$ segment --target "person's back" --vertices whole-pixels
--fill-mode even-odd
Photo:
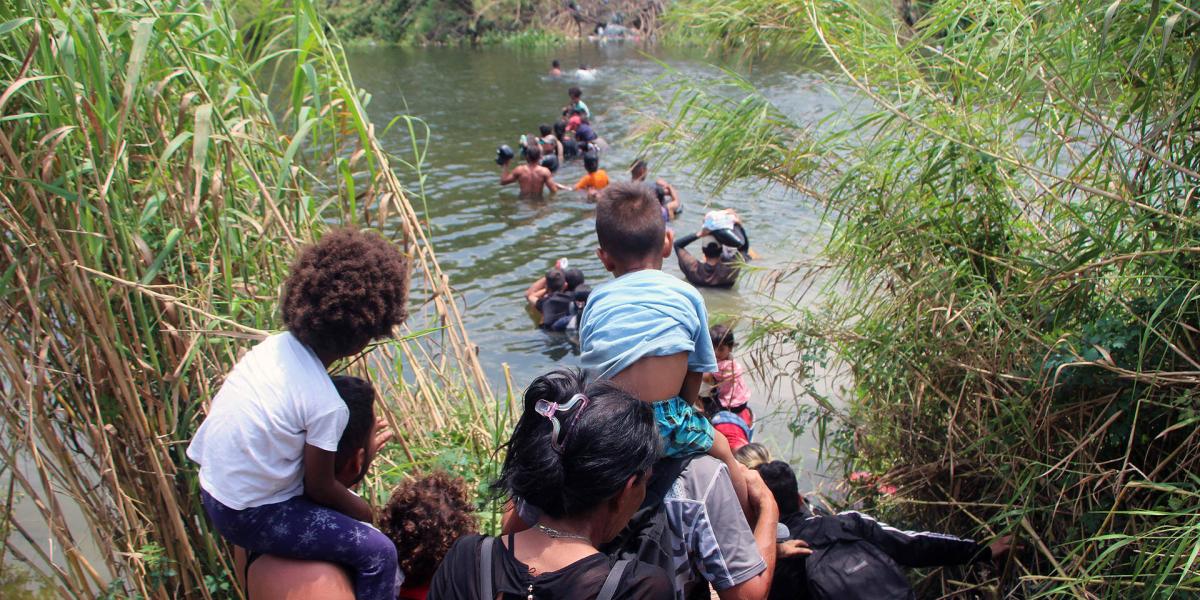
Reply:
[[[544,188],[549,189],[552,194],[560,189],[570,189],[555,183],[551,171],[540,164],[542,156],[541,152],[537,145],[531,145],[525,149],[526,164],[514,168],[510,171],[506,162],[503,166],[503,171],[500,182],[502,186],[517,182],[522,196],[533,197],[540,197]]]

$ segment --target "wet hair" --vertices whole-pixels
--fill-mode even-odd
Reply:
[[[552,62],[552,67],[557,68],[561,67],[560,66],[560,61],[557,59],[553,59]]]
[[[619,182],[605,188],[596,206],[596,231],[600,247],[615,258],[625,260],[636,260],[661,252],[664,241],[665,229],[660,206],[649,187],[639,182]]]
[[[586,385],[582,371],[559,369],[536,378],[525,392],[523,412],[505,446],[507,452],[499,478],[493,485],[493,490],[511,498],[526,499],[552,518],[587,514],[622,490],[631,476],[645,477],[661,453],[661,443],[651,406],[606,380]],[[554,415],[560,424],[561,454],[552,444],[552,422],[534,409],[539,400],[562,404],[570,401],[578,393],[584,393],[589,401],[568,411],[559,411]]]
[[[528,163],[536,163],[540,161],[542,154],[540,148],[535,144],[534,144],[523,147],[523,152]]]
[[[578,87],[570,87],[568,90],[568,94],[570,98],[576,99],[581,98],[582,94],[582,90]]]
[[[776,501],[781,517],[799,512],[800,508],[797,479],[793,470],[786,462],[775,460],[754,467],[770,490]]]
[[[566,121],[560,120],[553,125],[554,135],[561,140],[566,134]]]
[[[599,168],[599,155],[589,152],[584,155],[584,164],[585,170],[589,173],[595,173]]]
[[[457,538],[477,532],[479,527],[465,480],[437,471],[419,478],[401,483],[394,491],[381,512],[379,528],[396,546],[399,566],[405,577],[405,584],[420,586],[430,582],[437,568]]]
[[[374,405],[375,397],[375,390],[370,382],[362,378],[350,376],[333,376],[332,380],[335,388],[348,409],[348,420],[339,440],[334,464],[335,472],[340,471],[358,450],[367,448],[375,421]],[[364,472],[359,474],[360,479],[364,474],[368,465],[363,465]]]
[[[566,283],[566,278],[564,273],[561,269],[553,268],[546,272],[545,278],[547,285],[547,289],[550,293],[562,291]]]
[[[577,302],[582,302],[586,304],[592,290],[591,286],[584,284],[580,284],[574,291],[574,300]]]
[[[372,340],[390,335],[394,327],[405,320],[408,289],[409,261],[395,245],[376,234],[347,227],[329,231],[315,244],[305,247],[294,262],[283,289],[281,312],[286,329],[321,357],[343,358],[360,351]]]
[[[759,443],[751,442],[734,451],[734,458],[740,463],[748,468],[754,468],[761,464],[772,461],[771,453],[767,447]]]
[[[539,127],[539,132],[542,137],[547,136],[551,134],[553,130],[551,126],[546,124],[541,124]]]
[[[718,258],[722,256],[723,250],[721,244],[714,242],[708,242],[702,248],[702,252],[705,257],[712,258]]]
[[[736,340],[731,328],[725,325],[712,325],[709,330],[711,342],[714,348],[724,345],[731,347],[736,346]]]
[[[585,278],[583,272],[577,268],[571,268],[563,271],[568,291],[573,291],[584,282]]]
[[[636,159],[630,168],[631,177],[636,177],[640,170],[644,176],[648,170],[648,166],[645,160],[641,159]]]

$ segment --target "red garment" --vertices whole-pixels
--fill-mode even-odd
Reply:
[[[732,451],[735,451],[741,447],[749,443],[744,430],[735,424],[722,424],[714,425],[714,428],[720,433],[726,437]]]
[[[568,119],[566,127],[566,131],[575,131],[579,126],[582,122],[582,118],[578,115],[573,115]]]
[[[430,585],[428,583],[422,586],[412,586],[402,585],[398,596],[398,600],[426,600]]]

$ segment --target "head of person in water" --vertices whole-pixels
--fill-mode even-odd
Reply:
[[[539,133],[542,138],[549,136],[553,131],[552,126],[545,124],[541,124],[539,127]]]
[[[705,244],[702,248],[702,253],[709,262],[717,261],[722,257],[723,251],[722,245],[717,242],[713,241]]]
[[[607,381],[586,383],[582,372],[575,370],[555,370],[534,380],[524,394],[524,410],[505,446],[507,452],[500,475],[492,488],[505,496],[521,498],[535,505],[545,517],[562,521],[588,522],[592,541],[600,543],[613,539],[624,527],[643,501],[650,470],[661,453],[661,443],[651,406]]]
[[[577,309],[581,310],[585,307],[591,292],[591,287],[586,284],[580,284],[574,291],[574,299]]]
[[[562,269],[552,268],[546,272],[545,278],[548,293],[553,293],[567,290],[567,283],[565,274]]]
[[[553,59],[552,62],[552,68],[555,69],[560,69],[560,61],[557,59]]]
[[[316,243],[301,250],[284,284],[280,309],[285,328],[327,365],[363,351],[372,340],[388,337],[406,317],[409,269],[408,261],[395,245],[379,235],[346,227],[329,231]]]
[[[584,157],[584,164],[585,170],[589,173],[594,173],[599,170],[599,155],[593,152],[588,152]]]
[[[348,487],[355,485],[364,478],[373,459],[371,445],[372,435],[375,423],[374,403],[375,399],[375,390],[370,382],[362,378],[341,375],[330,378],[336,390],[348,409],[348,420],[339,441],[334,461],[334,472],[337,479]]]
[[[635,269],[661,269],[663,259],[670,255],[674,235],[665,227],[661,212],[661,208],[648,185],[636,182],[619,182],[605,187],[597,203],[596,214],[596,229],[599,246],[597,255],[608,270],[618,276]]]
[[[769,448],[759,443],[752,442],[745,445],[733,452],[735,459],[744,466],[752,469],[761,464],[773,461]]]
[[[644,181],[648,173],[648,166],[645,160],[641,159],[637,159],[632,165],[630,169],[630,173],[632,181]]]
[[[454,542],[460,537],[477,532],[479,525],[465,480],[439,471],[410,480],[406,480],[397,487],[380,513],[379,529],[396,545],[400,568],[405,575],[404,586],[408,588],[426,586]]]
[[[566,289],[569,291],[574,291],[584,282],[585,278],[583,272],[577,268],[570,268],[563,271],[566,283]]]
[[[540,162],[542,155],[540,148],[535,144],[531,144],[524,147],[523,152],[527,162],[532,165],[536,165]]]
[[[568,95],[570,99],[574,102],[578,102],[582,96],[582,90],[578,87],[572,87],[568,88]],[[581,66],[581,69],[586,70],[586,66]]]
[[[567,130],[566,132],[567,123],[565,119],[561,119],[553,125],[553,130],[554,134],[560,141],[566,138]]]

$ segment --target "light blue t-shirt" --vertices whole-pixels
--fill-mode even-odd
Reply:
[[[688,352],[688,371],[704,373],[717,370],[715,355],[708,330],[707,314],[703,298],[693,286],[659,270],[647,269],[629,273],[596,287],[588,298],[579,329],[582,366],[603,379],[611,378],[643,357],[672,355],[682,352]]]

